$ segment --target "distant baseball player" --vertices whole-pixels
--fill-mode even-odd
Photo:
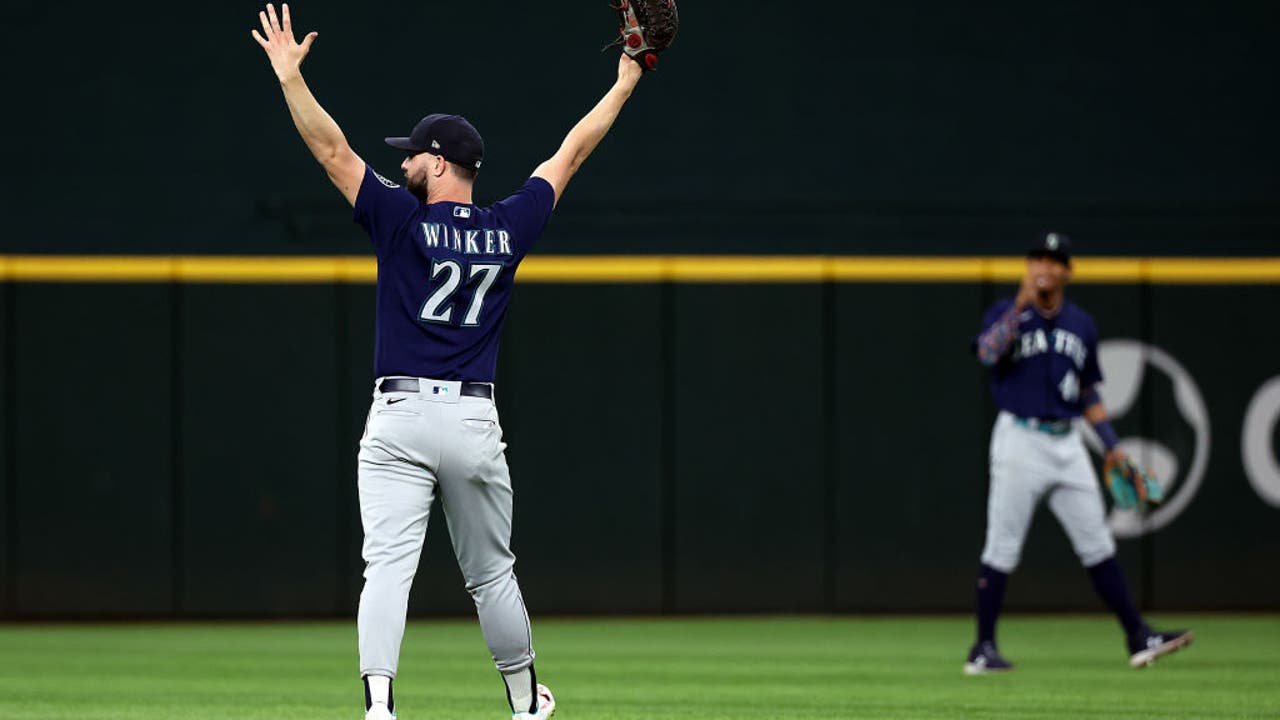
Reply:
[[[968,675],[1013,669],[997,650],[996,628],[1008,577],[1018,565],[1025,537],[1038,503],[1044,499],[1065,530],[1081,563],[1086,567],[1096,591],[1124,628],[1131,667],[1142,667],[1192,641],[1192,631],[1155,631],[1144,622],[1136,607],[1115,557],[1116,545],[1105,522],[1104,502],[1095,472],[1075,421],[1082,416],[1091,423],[1106,449],[1108,466],[1129,465],[1095,387],[1102,381],[1097,350],[1098,334],[1091,316],[1065,298],[1065,289],[1072,273],[1070,240],[1064,235],[1049,232],[1028,252],[1027,270],[1016,297],[999,300],[987,313],[973,347],[980,362],[990,369],[991,389],[1000,411],[991,438],[987,533],[977,585],[977,639],[963,668]]]
[[[300,136],[354,210],[354,219],[369,233],[378,262],[374,395],[358,457],[358,483],[366,566],[358,616],[359,653],[367,720],[394,718],[392,679],[396,676],[410,587],[417,568],[432,502],[440,498],[467,589],[474,598],[483,634],[504,682],[514,718],[547,718],[555,711],[555,699],[536,679],[530,625],[516,576],[510,542],[512,527],[512,489],[494,397],[494,379],[499,339],[517,266],[537,240],[571,177],[608,131],[636,85],[643,69],[625,55],[620,58],[614,85],[517,192],[487,208],[472,204],[472,186],[483,161],[484,143],[475,128],[459,115],[431,114],[422,119],[407,137],[387,138],[386,143],[403,151],[404,188],[376,173],[352,150],[338,125],[318,104],[300,75],[300,65],[318,35],[312,32],[296,43],[287,4],[279,17],[270,3],[260,15],[262,30],[251,33],[266,52]]]

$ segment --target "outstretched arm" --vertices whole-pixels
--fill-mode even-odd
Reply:
[[[642,73],[640,66],[623,53],[619,60],[617,81],[595,107],[575,125],[565,138],[557,153],[535,169],[533,176],[543,178],[553,186],[557,203],[570,179],[607,133],[633,90]]]
[[[307,34],[300,45],[295,40],[291,24],[289,7],[287,3],[282,6],[281,16],[278,20],[273,4],[266,4],[266,10],[260,13],[263,36],[255,28],[251,35],[266,52],[282,88],[285,99],[297,130],[317,160],[323,166],[331,180],[350,204],[354,205],[365,171],[365,164],[349,146],[339,126],[318,103],[303,80],[299,67],[318,35],[317,31]]]

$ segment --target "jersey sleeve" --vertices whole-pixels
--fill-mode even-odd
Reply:
[[[381,257],[392,249],[401,235],[398,231],[420,205],[419,200],[402,187],[385,178],[366,165],[365,174],[353,210],[353,219],[364,228],[369,235],[377,255]]]
[[[987,333],[998,320],[1002,317],[1012,304],[1012,299],[1005,298],[997,301],[984,313],[982,324],[978,333],[972,337],[970,344],[970,352],[974,354],[978,354],[979,342],[982,336]]]
[[[517,256],[522,256],[530,250],[547,225],[555,204],[554,188],[544,178],[530,177],[518,191],[492,206],[503,222],[512,233]]]

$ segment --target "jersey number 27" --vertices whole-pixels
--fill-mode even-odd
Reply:
[[[481,263],[469,264],[464,271],[462,265],[454,260],[433,260],[431,278],[432,282],[439,281],[439,285],[423,304],[419,316],[422,321],[435,324],[460,325],[464,327],[479,326],[485,296],[499,276],[504,266],[499,263]],[[454,323],[455,310],[452,298],[463,283],[465,277],[466,285],[475,285],[475,290],[460,323]]]

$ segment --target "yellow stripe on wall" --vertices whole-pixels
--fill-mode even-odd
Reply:
[[[0,256],[0,279],[17,281],[86,283],[97,282],[141,283],[152,282],[232,283],[298,283],[373,282],[376,278],[376,267],[372,258],[355,256]]]
[[[719,255],[633,256],[542,256],[529,256],[518,269],[518,281],[536,283],[718,283],[911,282],[934,283],[949,282],[1016,281],[1025,269],[1022,257],[838,256],[723,256]],[[150,283],[155,282],[276,284],[301,283],[373,283],[376,279],[376,264],[369,256],[118,256],[0,255],[0,280],[26,282],[101,283]],[[1190,257],[1133,258],[1081,257],[1075,260],[1074,282],[1112,284],[1147,282],[1162,284],[1280,284],[1280,257],[1220,258]]]

